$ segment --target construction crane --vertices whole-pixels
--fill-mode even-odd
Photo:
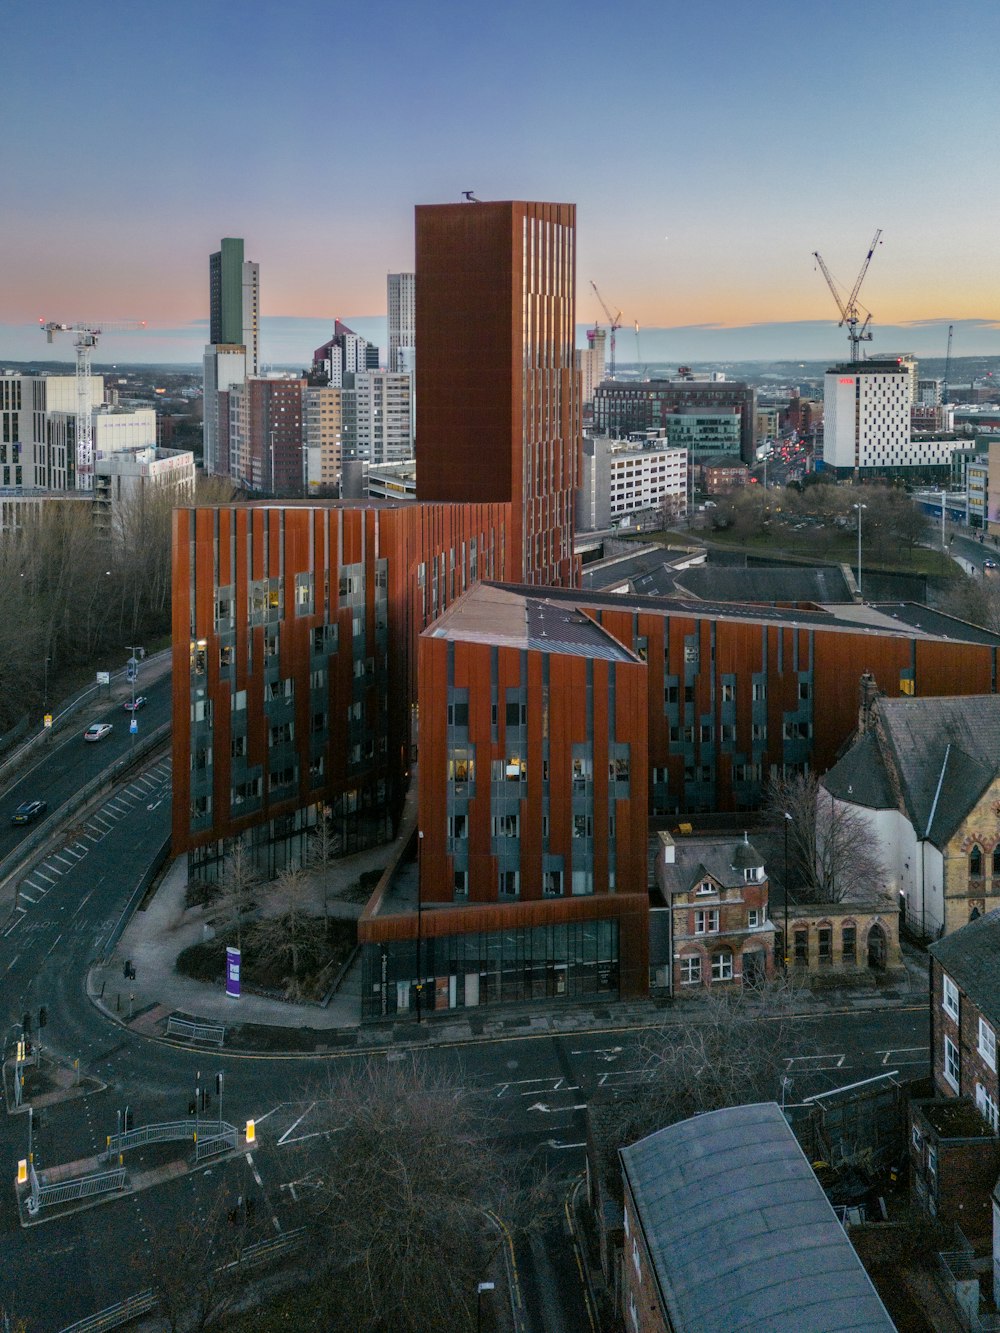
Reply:
[[[645,380],[648,367],[642,363],[640,337],[640,326],[638,320],[634,320],[634,324],[637,358],[637,368],[640,380]]]
[[[858,303],[858,295],[876,247],[879,243],[882,232],[879,228],[875,234],[853,288],[846,302],[842,300],[834,280],[819,252],[813,252],[813,257],[824,276],[841,314],[838,327],[847,326],[849,343],[851,348],[851,362],[856,363],[860,360],[859,345],[861,341],[871,341],[872,333],[868,326],[871,319],[871,313]],[[861,318],[861,312],[865,312],[863,322]]]
[[[79,489],[93,489],[93,428],[90,384],[92,351],[102,333],[146,328],[146,321],[126,320],[67,324],[40,319],[39,324],[46,334],[48,343],[52,343],[57,332],[73,333],[76,358],[76,460],[77,485]]]
[[[616,315],[612,315],[611,311],[603,299],[595,283],[591,279],[591,286],[607,318],[610,331],[610,371],[609,378],[613,381],[616,377],[616,332],[621,326],[622,310],[618,311]]]
[[[942,394],[942,404],[946,405],[950,402],[949,395],[949,381],[953,331],[953,326],[951,323],[948,330],[947,347],[944,374],[944,378]]]

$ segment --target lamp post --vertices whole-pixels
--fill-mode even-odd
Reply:
[[[788,935],[789,923],[788,842],[788,828],[793,816],[785,810],[784,815],[784,921],[783,943],[784,963],[786,974],[790,963],[789,940]]]
[[[47,655],[44,659],[43,670],[43,715],[48,714],[47,701],[47,687],[48,669],[51,662],[51,657]]]
[[[862,592],[862,549],[861,545],[862,541],[862,512],[867,506],[863,503],[857,503],[852,506],[857,512],[858,522],[857,540],[858,544],[857,571],[857,582],[859,597],[860,599]]]

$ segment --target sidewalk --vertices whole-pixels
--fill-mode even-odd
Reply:
[[[592,1001],[545,1008],[530,1004],[425,1013],[419,1025],[411,1013],[391,1022],[361,1025],[358,960],[328,1005],[290,1003],[245,992],[239,999],[228,998],[222,988],[184,977],[174,969],[180,951],[205,937],[207,927],[201,908],[185,908],[186,862],[183,856],[173,863],[147,907],[135,913],[107,966],[93,966],[87,980],[88,995],[107,1016],[142,1035],[164,1039],[170,1015],[226,1027],[225,1048],[231,1051],[273,1053],[383,1050],[394,1045],[432,1045],[656,1026],[666,1021],[697,1021],[702,1008],[697,997],[635,1001]],[[794,1011],[802,1015],[875,1011],[927,1003],[927,958],[922,952],[904,944],[905,979],[884,988],[802,990],[795,998]],[[355,920],[365,905],[356,889],[361,872],[383,868],[395,855],[391,843],[331,863],[325,880],[330,914]],[[136,973],[134,982],[123,979],[124,963],[129,960]],[[317,884],[316,908],[321,911],[323,888]],[[269,910],[281,911],[281,903],[271,902]]]

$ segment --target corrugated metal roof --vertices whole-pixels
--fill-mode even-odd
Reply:
[[[677,1333],[731,1333],[740,1329],[781,1333],[890,1333],[895,1328],[777,1104],[766,1103],[723,1109],[670,1126],[621,1151],[622,1161],[671,1324]]]

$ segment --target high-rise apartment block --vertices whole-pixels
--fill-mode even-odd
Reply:
[[[341,472],[343,443],[343,390],[329,386],[307,385],[304,390],[304,445],[306,452],[306,468],[307,490],[310,495],[318,492],[327,496],[336,495]]]
[[[416,306],[415,302],[416,278],[415,273],[390,273],[387,278],[388,354],[388,370],[395,372],[414,373],[414,357],[416,342]]]
[[[913,462],[911,447],[911,371],[893,358],[889,360],[872,360],[835,366],[826,373],[824,383],[824,428],[823,467],[837,471],[837,475],[861,478],[883,475],[894,469],[906,467]]]
[[[313,371],[315,376],[325,377],[330,386],[339,388],[348,385],[347,376],[366,370],[377,370],[379,366],[378,347],[351,330],[339,320],[336,320],[333,337],[313,352]]]
[[[378,370],[367,370],[348,377],[352,387],[343,389],[345,405],[344,457],[377,465],[406,461],[413,457],[413,442],[411,430],[411,378],[409,373]]]
[[[582,398],[584,404],[592,404],[597,386],[604,382],[606,371],[606,352],[607,330],[598,326],[587,331],[588,346],[578,354],[582,381]]]
[[[240,238],[224,238],[220,250],[209,256],[210,339],[203,356],[203,465],[206,472],[228,475],[228,440],[224,420],[220,422],[220,405],[224,415],[226,404],[220,404],[219,396],[259,373],[259,330],[260,312],[258,263],[244,260],[244,241]]]
[[[243,383],[232,387],[220,412],[220,419],[228,415],[229,435],[229,475],[246,489],[274,496],[301,496],[306,493],[307,467],[303,425],[303,397],[307,381],[292,375],[247,378]]]
[[[581,433],[580,383],[575,359],[575,205],[516,201],[416,207],[416,309],[419,346],[416,378],[418,493],[426,501],[511,503],[511,528],[507,537],[516,576],[531,584],[572,584],[574,577],[573,528]]]

